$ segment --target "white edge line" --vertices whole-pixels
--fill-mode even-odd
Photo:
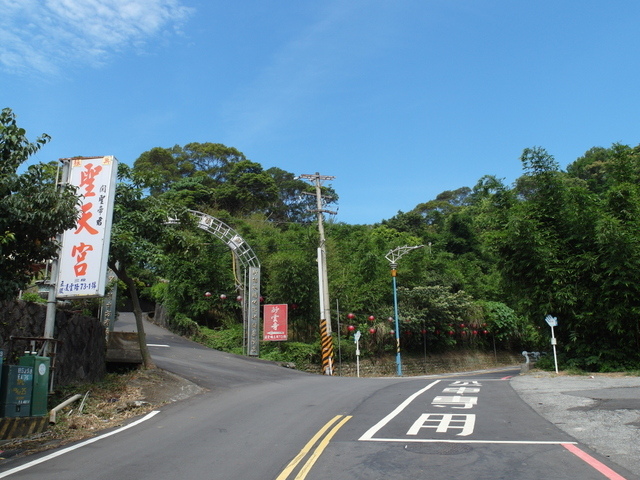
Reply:
[[[60,450],[40,458],[1,473],[0,474],[0,478],[4,478],[18,472],[32,467],[85,446],[121,432],[137,425],[151,418],[161,412],[157,410],[149,413],[145,416],[131,423],[103,435],[89,439],[85,441]]]
[[[373,440],[373,435],[382,428],[403,410],[417,397],[423,393],[428,390],[433,386],[442,380],[436,380],[422,389],[416,392],[410,396],[406,399],[397,407],[389,414],[372,427],[359,438],[359,441],[364,441]]]
[[[164,344],[147,344],[148,347],[163,347],[168,348],[171,346]]]
[[[383,438],[375,438],[363,439],[364,436],[359,439],[361,441],[385,442],[408,443],[446,443],[469,444],[504,444],[527,445],[552,445],[573,444],[577,444],[577,442],[565,441],[518,441],[496,440],[464,440],[442,439],[405,439]]]

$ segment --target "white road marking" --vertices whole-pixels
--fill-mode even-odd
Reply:
[[[502,444],[525,445],[554,445],[577,444],[577,442],[559,441],[524,441],[492,440],[470,440],[448,439],[418,439],[396,438],[361,438],[358,440],[381,442],[410,443],[447,443],[470,444]]]
[[[80,443],[57,451],[33,461],[24,464],[4,472],[0,473],[0,478],[4,478],[42,463],[80,448],[116,434],[133,427],[151,418],[161,411],[153,411],[145,416],[135,421],[120,428],[100,436],[92,438]]]
[[[442,380],[437,380],[411,395],[390,413],[363,434],[358,441],[364,441],[406,443],[442,443],[475,444],[493,444],[516,445],[574,445],[578,442],[558,441],[531,441],[509,440],[486,440],[454,439],[443,439],[399,438],[374,438],[375,434],[384,427],[405,409],[408,405],[425,392]],[[475,386],[479,386],[479,382],[468,382],[454,382],[456,387],[471,385]],[[488,381],[484,378],[483,381]]]
[[[397,407],[393,411],[372,427],[360,437],[359,441],[373,440],[373,435],[381,429],[400,413],[416,398],[435,385],[440,382],[440,380],[436,380],[422,389],[416,392],[410,396]]]

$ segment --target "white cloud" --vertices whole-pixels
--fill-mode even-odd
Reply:
[[[70,64],[97,65],[104,63],[112,54],[128,47],[139,47],[156,35],[169,29],[177,31],[193,10],[183,5],[181,0],[0,0],[0,69],[14,73],[36,72],[41,73],[56,73]]]

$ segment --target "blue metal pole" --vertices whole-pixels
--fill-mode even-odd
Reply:
[[[392,266],[392,276],[393,286],[394,304],[395,326],[395,332],[397,352],[396,354],[397,374],[398,376],[402,376],[402,370],[400,348],[400,332],[399,325],[398,306],[397,293],[396,274],[396,270],[395,266]]]

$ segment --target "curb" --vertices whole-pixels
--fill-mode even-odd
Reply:
[[[48,417],[44,416],[45,417],[6,417],[0,418],[0,440],[7,440],[44,432],[49,426]]]

